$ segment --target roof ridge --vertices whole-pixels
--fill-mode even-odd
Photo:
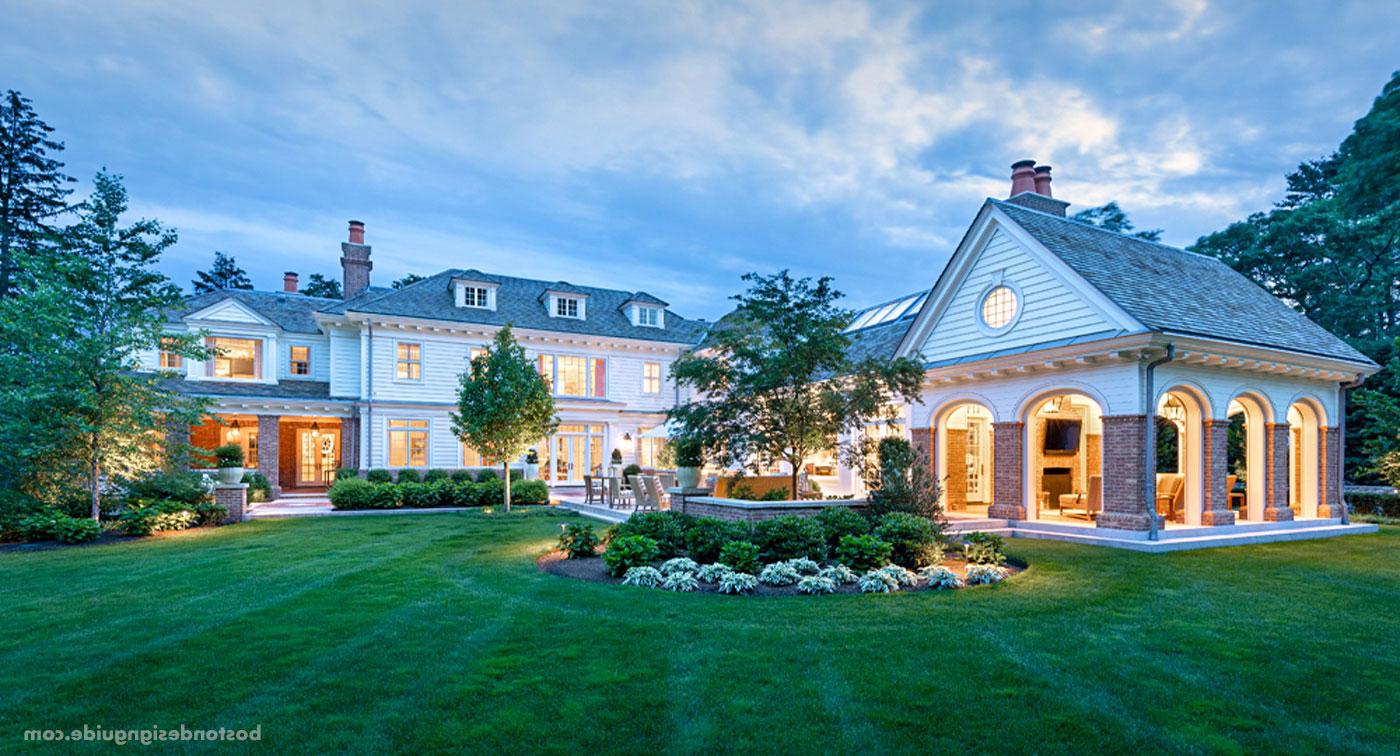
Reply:
[[[1171,245],[1164,242],[1147,239],[1118,231],[1104,228],[1088,222],[1065,216],[1061,216],[1003,200],[988,197],[988,201],[1000,206],[1011,206],[1023,211],[1034,213],[1054,220],[1076,224],[1076,226],[1096,231],[1134,242],[1156,246],[1169,251],[1187,254],[1212,260],[1218,260],[1218,258]]]

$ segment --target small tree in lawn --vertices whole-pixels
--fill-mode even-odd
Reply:
[[[497,333],[490,347],[469,361],[468,370],[461,375],[456,411],[452,416],[454,434],[485,458],[501,460],[504,470],[506,511],[511,510],[510,461],[526,451],[532,444],[554,432],[558,423],[549,386],[512,335],[508,324]]]
[[[698,398],[669,411],[683,441],[700,444],[708,458],[756,470],[781,460],[791,465],[791,497],[798,498],[798,475],[805,460],[822,449],[829,448],[833,439],[870,421],[893,418],[896,401],[915,401],[922,376],[922,367],[911,359],[852,358],[850,337],[844,332],[853,314],[835,304],[842,295],[832,287],[830,278],[795,279],[786,271],[770,276],[747,273],[748,291],[734,297],[739,306],[715,326],[703,348],[674,362],[671,373],[679,385],[691,387]]]

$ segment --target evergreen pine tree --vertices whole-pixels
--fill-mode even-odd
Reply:
[[[249,290],[254,288],[245,271],[237,265],[235,257],[216,250],[213,264],[209,271],[198,271],[196,279],[192,281],[193,289],[196,294],[219,290],[238,289]]]
[[[35,114],[28,99],[9,89],[0,101],[0,297],[7,296],[16,288],[24,267],[22,258],[38,249],[52,229],[50,222],[68,209],[66,198],[73,191],[65,186],[75,180],[61,172],[63,164],[50,155],[63,150],[63,144],[48,137],[53,130]]]

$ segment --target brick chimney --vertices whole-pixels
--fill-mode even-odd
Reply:
[[[1013,197],[1024,192],[1035,192],[1035,160],[1025,159],[1013,163],[1011,177],[1012,183],[1009,197]]]
[[[1020,160],[1012,165],[1012,180],[1011,193],[1008,202],[1049,214],[1065,217],[1067,208],[1070,203],[1052,198],[1051,193],[1051,167],[1047,165],[1036,165],[1035,160]]]
[[[372,248],[364,243],[364,222],[356,220],[349,220],[349,241],[342,244],[343,294],[347,300],[359,294],[369,287],[369,281],[372,263],[369,259]]]
[[[295,272],[289,271],[284,273],[284,292],[291,293],[296,293],[298,289],[298,274]]]

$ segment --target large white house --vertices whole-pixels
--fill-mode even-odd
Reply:
[[[1378,369],[1370,360],[1216,259],[1066,219],[1066,203],[1051,196],[1049,167],[1015,163],[1009,200],[987,200],[931,287],[861,311],[848,329],[860,355],[915,357],[926,367],[921,402],[905,408],[903,422],[866,431],[904,434],[924,449],[943,486],[946,508],[1017,522],[1053,519],[1120,531],[1151,532],[1164,525],[1198,526],[1343,516],[1341,469],[1345,389]],[[370,261],[362,224],[351,221],[350,241],[342,245],[346,300],[306,298],[290,273],[283,292],[223,291],[193,296],[171,327],[205,330],[221,355],[208,363],[182,364],[165,354],[150,360],[185,373],[181,390],[214,398],[219,420],[191,430],[199,447],[235,440],[246,445],[274,487],[323,487],[335,467],[452,468],[482,464],[452,436],[449,417],[458,379],[470,354],[507,322],[550,380],[561,407],[559,434],[538,444],[543,478],[552,483],[574,483],[618,448],[626,461],[654,464],[655,444],[644,436],[679,398],[668,380],[670,362],[702,341],[707,324],[679,316],[649,295],[453,269],[397,290],[369,287]],[[827,492],[858,492],[858,477],[828,458],[808,466]],[[1171,435],[1176,458],[1157,471],[1157,433]],[[1231,423],[1244,440],[1242,459],[1228,459]]]

